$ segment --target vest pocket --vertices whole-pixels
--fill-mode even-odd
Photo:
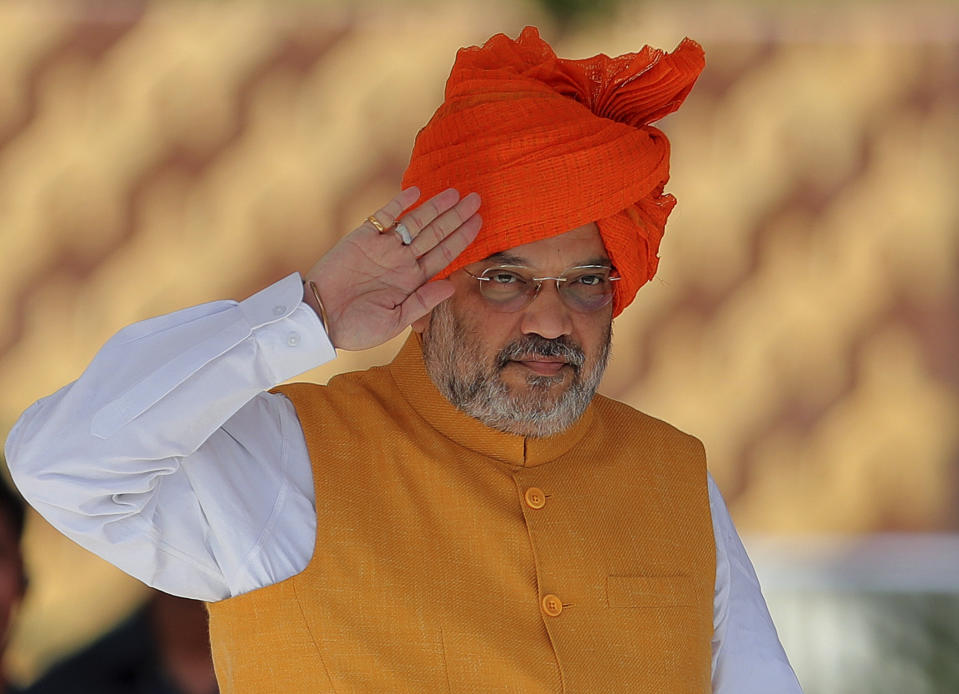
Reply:
[[[695,604],[691,577],[681,575],[671,576],[623,576],[609,575],[607,579],[607,599],[609,608],[665,607],[678,606],[691,606]]]

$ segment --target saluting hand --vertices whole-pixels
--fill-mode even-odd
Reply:
[[[393,226],[399,215],[419,198],[420,191],[414,187],[403,191],[373,215],[385,231],[380,231],[368,220],[342,239],[309,270],[305,280],[315,282],[326,313],[329,336],[334,346],[342,349],[359,350],[377,346],[398,334],[406,327],[453,294],[453,285],[447,280],[428,282],[430,278],[449,264],[475,237],[482,223],[477,213],[480,203],[479,194],[472,193],[462,198],[456,190],[449,189],[435,196],[401,219],[413,240],[406,246]],[[318,311],[311,290],[305,289],[304,300]]]

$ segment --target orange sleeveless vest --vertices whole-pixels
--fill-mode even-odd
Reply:
[[[335,377],[328,386],[300,384],[279,388],[295,404],[313,463],[318,519],[315,553],[305,571],[283,582],[210,605],[212,653],[223,694],[350,692],[457,692],[695,694],[710,692],[715,555],[703,449],[697,439],[601,395],[572,429],[548,439],[528,439],[493,431],[451,406],[433,386],[423,367],[417,338],[410,339],[390,366]]]

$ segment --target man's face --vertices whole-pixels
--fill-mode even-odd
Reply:
[[[574,311],[560,298],[554,281],[546,281],[533,301],[517,312],[501,312],[480,292],[479,281],[466,272],[479,275],[490,266],[523,265],[536,277],[555,277],[576,266],[605,264],[609,262],[596,225],[590,224],[552,238],[522,245],[453,273],[450,278],[457,290],[453,297],[434,309],[430,316],[414,323],[414,329],[423,333],[424,361],[434,384],[456,407],[495,429],[519,435],[541,437],[557,434],[574,424],[590,402],[601,379],[610,351],[612,304],[591,312]]]

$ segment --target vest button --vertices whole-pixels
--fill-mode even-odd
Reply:
[[[546,500],[544,492],[540,489],[536,487],[531,487],[526,490],[524,497],[527,505],[533,509],[541,509],[545,506]]]
[[[542,608],[545,614],[552,617],[557,617],[563,612],[563,604],[559,597],[553,594],[545,594],[542,599]]]

